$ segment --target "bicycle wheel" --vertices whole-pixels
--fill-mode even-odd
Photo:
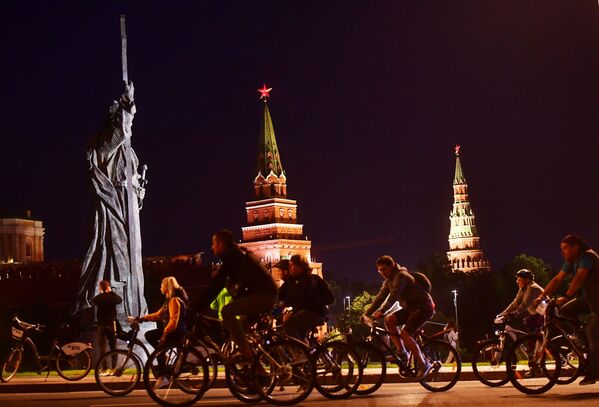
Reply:
[[[220,360],[217,354],[213,353],[208,355],[206,360],[209,367],[210,377],[210,379],[208,385],[209,388],[213,387],[218,377],[218,373],[219,363]]]
[[[563,335],[558,335],[550,340],[552,346],[559,354],[559,359],[561,368],[560,373],[556,381],[557,384],[569,384],[573,382],[581,375],[584,370],[583,361],[584,363],[584,358],[577,353]]]
[[[369,342],[360,342],[352,343],[352,346],[357,353],[362,371],[362,379],[359,386],[356,389],[354,393],[358,395],[368,395],[378,390],[385,381],[387,368],[385,356],[381,350]]]
[[[149,357],[150,353],[148,349],[143,342],[136,338],[133,343],[134,343],[133,348],[133,352],[137,357],[143,366]]]
[[[142,368],[141,363],[136,355],[128,350],[122,349],[107,352],[102,356],[98,362],[95,369],[95,378],[97,383],[104,392],[113,396],[123,396],[128,394],[135,389],[140,380],[142,373]]]
[[[332,399],[340,399],[349,397],[359,386],[362,375],[362,371],[356,351],[346,343],[338,341],[332,341],[319,346],[313,356],[316,366],[316,376],[315,387],[323,396]]]
[[[452,388],[458,382],[461,372],[461,360],[456,350],[447,342],[440,340],[432,340],[422,344],[422,353],[426,360],[433,365],[429,373],[420,383],[426,389],[433,392],[443,392]]]
[[[92,365],[92,353],[91,349],[86,349],[74,356],[70,356],[61,351],[58,354],[56,358],[56,369],[59,375],[66,380],[71,381],[77,381],[87,376],[91,369]]]
[[[269,403],[286,406],[296,404],[306,399],[311,392],[314,386],[316,372],[314,363],[306,347],[301,345],[294,341],[281,340],[264,345],[261,349],[252,366],[252,376],[254,387],[260,395]]]
[[[517,340],[510,349],[507,361],[507,369],[510,380],[514,387],[520,391],[527,394],[540,394],[545,392],[551,388],[557,381],[561,370],[561,364],[556,362],[556,356],[559,360],[559,354],[549,343],[543,348],[543,339],[541,335],[526,335]]]
[[[190,405],[199,400],[208,388],[210,376],[206,358],[193,347],[186,351],[180,351],[175,347],[165,347],[158,349],[151,354],[144,368],[144,382],[147,392],[154,401],[163,406],[183,406]]]
[[[243,365],[241,364],[236,364],[234,370],[230,368],[225,368],[225,378],[228,389],[233,396],[244,403],[255,403],[260,402],[262,398],[255,388],[251,380],[252,366],[248,364]]]
[[[239,400],[245,403],[255,403],[260,402],[262,398],[255,389],[250,378],[251,372],[251,365],[236,364],[233,369],[225,366],[225,380],[230,393]],[[237,346],[233,340],[226,340],[221,347],[221,351],[226,359],[235,353]]]
[[[509,382],[509,379],[506,368],[505,354],[507,354],[501,347],[501,342],[499,338],[496,338],[483,341],[475,349],[472,361],[472,367],[475,377],[482,383],[491,387],[499,387]]]
[[[23,349],[17,347],[13,349],[8,355],[2,366],[2,369],[0,377],[1,381],[5,383],[11,380],[14,376],[18,370],[22,361],[23,355]]]

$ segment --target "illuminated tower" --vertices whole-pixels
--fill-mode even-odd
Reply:
[[[313,262],[310,254],[311,243],[303,234],[303,225],[297,222],[297,201],[287,198],[287,179],[282,163],[275,136],[274,129],[268,105],[269,93],[272,89],[265,86],[258,90],[261,94],[260,98],[263,102],[263,111],[260,135],[257,168],[254,183],[254,189],[255,199],[246,203],[247,226],[242,227],[243,240],[240,246],[244,247],[254,253],[272,272],[276,281],[280,280],[280,271],[272,268],[280,259],[287,259],[296,254],[304,256],[311,265],[313,272],[322,276],[322,264]]]
[[[475,222],[475,217],[470,205],[468,194],[468,185],[464,176],[460,160],[460,146],[455,146],[456,161],[455,174],[453,183],[454,201],[452,210],[450,214],[450,226],[448,258],[452,271],[469,273],[473,272],[490,271],[490,263],[484,259],[483,251],[480,248],[480,239]]]

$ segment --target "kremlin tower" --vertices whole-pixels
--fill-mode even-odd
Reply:
[[[287,198],[287,178],[283,168],[272,121],[268,105],[269,93],[272,89],[265,86],[258,90],[261,94],[260,98],[263,102],[263,109],[256,174],[254,181],[254,200],[246,202],[247,226],[242,227],[242,241],[240,245],[255,254],[271,271],[275,280],[279,283],[280,275],[278,270],[271,267],[280,260],[288,259],[295,254],[303,255],[310,264],[314,273],[322,276],[322,264],[313,262],[311,256],[311,243],[303,234],[303,225],[297,222],[297,201]]]
[[[468,193],[468,185],[464,176],[460,160],[460,146],[456,146],[455,151],[456,159],[455,174],[453,183],[454,201],[452,210],[450,214],[450,225],[448,260],[453,272],[461,272],[468,273],[490,271],[490,263],[484,259],[483,252],[480,247],[480,239],[475,222],[475,217],[470,205]]]

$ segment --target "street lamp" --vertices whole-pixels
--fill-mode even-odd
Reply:
[[[344,308],[347,310],[348,314],[351,306],[351,298],[350,296],[346,296],[344,299]]]
[[[457,302],[458,294],[457,289],[454,289],[453,291],[452,289],[455,314],[455,318],[456,332],[458,333],[456,343],[457,348],[459,349],[460,329],[459,330],[458,315],[458,306]]]

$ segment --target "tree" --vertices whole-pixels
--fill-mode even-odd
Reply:
[[[372,303],[375,297],[376,296],[366,291],[365,291],[355,297],[350,305],[349,310],[345,310],[341,317],[338,318],[340,329],[345,332],[351,332],[354,339],[360,339],[368,332],[368,328],[361,321],[361,317]]]
[[[446,256],[435,254],[426,261],[419,263],[417,269],[428,276],[432,284],[432,295],[436,305],[437,317],[445,317],[449,319],[454,319],[454,307],[451,291],[455,289],[458,293],[460,344],[467,349],[472,350],[477,341],[492,333],[495,328],[493,322],[494,316],[503,310],[514,298],[518,290],[515,280],[515,273],[523,267],[534,272],[538,283],[544,285],[550,280],[551,266],[541,259],[523,254],[517,255],[502,267],[493,269],[489,272],[472,274],[464,273],[453,273],[447,266]]]
[[[521,269],[527,269],[531,271],[535,274],[535,281],[542,286],[545,286],[551,279],[551,264],[539,258],[524,254],[519,254],[512,259],[508,264],[501,269],[501,271],[510,277],[514,276],[517,271]]]

